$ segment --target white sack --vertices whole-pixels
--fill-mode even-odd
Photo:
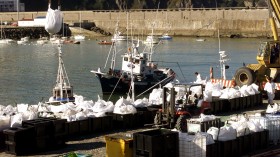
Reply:
[[[20,112],[26,112],[28,109],[28,104],[17,104],[17,111]]]
[[[14,128],[15,127],[21,126],[23,118],[22,120],[22,115],[23,114],[19,113],[13,116],[11,116],[10,125],[10,127]]]
[[[49,33],[54,34],[60,31],[60,30],[62,26],[62,15],[60,11],[61,10],[54,10],[50,8],[50,4],[49,3],[48,13],[47,11],[46,19],[45,30]]]

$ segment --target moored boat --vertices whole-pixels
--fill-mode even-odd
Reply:
[[[61,44],[58,44],[58,57],[59,63],[57,77],[56,83],[53,89],[53,94],[50,98],[48,102],[45,103],[49,104],[59,104],[69,102],[74,102],[75,100],[73,92],[73,88],[71,85],[66,72],[62,58]]]
[[[112,45],[113,42],[104,40],[100,41],[97,43],[100,45]]]
[[[131,78],[133,78],[134,88],[134,93],[139,93],[144,92],[159,86],[162,85],[162,86],[173,80],[175,76],[175,74],[173,70],[169,68],[158,68],[156,63],[151,60],[152,52],[145,52],[139,53],[138,49],[138,45],[133,44],[123,56],[122,54],[122,68],[119,70],[115,68],[115,58],[117,53],[116,48],[110,48],[114,50],[112,55],[113,57],[111,66],[108,71],[102,72],[100,68],[97,71],[93,70],[90,72],[94,73],[100,82],[102,88],[102,92],[105,94],[115,93],[122,94],[130,92],[131,88],[131,82],[132,82]],[[112,47],[117,47],[116,46],[116,43],[113,43]]]
[[[173,38],[166,33],[159,37],[160,40],[171,40]]]

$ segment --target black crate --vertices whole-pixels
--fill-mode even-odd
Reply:
[[[113,116],[103,116],[105,117],[101,117],[102,130],[104,131],[108,131],[112,130],[113,126]]]
[[[168,130],[160,129],[155,129],[157,130],[152,130],[134,133],[133,136],[133,156],[157,157],[170,157],[170,156],[174,157],[178,157],[179,155],[178,136],[178,132],[173,132]]]
[[[66,124],[67,120],[65,119],[55,119],[50,121],[53,123],[54,129],[54,135],[66,134],[67,133],[67,129]]]
[[[234,140],[222,141],[218,141],[217,144],[218,144],[218,148],[219,156],[222,157],[235,157],[237,156],[235,155],[240,153],[236,151],[238,151],[238,147],[236,139]]]
[[[235,98],[236,100],[236,105],[235,110],[237,110],[237,111],[241,109],[241,104],[240,106],[241,101],[240,97]]]
[[[54,149],[58,149],[63,147],[66,146],[66,142],[67,136],[65,134],[61,134],[59,135],[55,135],[53,138],[53,142],[52,140],[51,147]]]
[[[261,149],[266,149],[268,147],[269,143],[269,130],[266,129],[262,131],[260,136],[261,140],[260,145]]]
[[[247,105],[246,103],[247,107],[251,108],[249,107],[252,107],[251,96],[246,96],[245,99],[246,97],[246,101]]]
[[[247,104],[247,98],[245,97],[241,97],[242,101],[240,102],[241,104],[241,109],[247,108],[248,107]]]
[[[91,117],[89,118],[90,128],[90,132],[92,132],[93,133],[102,131],[102,117]]]
[[[127,129],[136,127],[135,126],[135,124],[136,114],[114,114],[113,117],[113,126],[116,128]]]
[[[67,134],[68,137],[71,138],[71,136],[74,136],[79,134],[79,129],[80,131],[79,126],[80,126],[78,121],[73,121],[71,122],[66,122]]]
[[[233,99],[228,99],[229,103],[230,103],[230,107],[229,111],[233,111],[236,110],[236,105],[237,107],[236,101],[237,103],[236,98],[231,98]]]
[[[23,127],[19,127],[6,129],[3,131],[5,139],[5,141],[9,141],[14,142],[18,144],[30,144],[28,142],[36,138],[34,136],[35,132],[35,128],[32,126],[21,126]]]
[[[36,146],[35,143],[35,139],[34,135],[35,131],[35,128],[31,126],[27,126],[25,127],[19,127],[6,129],[3,131],[5,138],[5,151],[10,154],[19,155],[25,155],[34,152]]]
[[[3,150],[5,147],[5,137],[3,131],[0,131],[0,150]]]
[[[53,128],[54,130],[52,122],[48,120],[38,119],[33,119],[35,120],[30,120],[22,121],[22,126],[25,127],[29,126],[33,126],[35,130],[35,136],[40,137],[50,136],[53,135]]]
[[[206,121],[202,122],[194,120],[187,120],[187,124],[188,132],[190,133],[203,132],[207,132],[207,130],[211,127],[215,127],[220,128],[221,124],[221,122],[220,118],[216,118],[215,120]]]
[[[220,99],[221,103],[221,112],[227,112],[231,110],[231,105],[229,99]]]
[[[18,155],[26,155],[30,153],[30,152],[25,149],[22,149],[24,148],[18,145],[14,142],[10,141],[5,141],[5,145],[6,147],[5,152],[9,154]],[[34,150],[34,147],[33,148]]]
[[[211,102],[211,107],[212,113],[220,113],[222,108],[221,107],[222,103],[220,102],[223,102],[219,99],[217,99]]]
[[[36,137],[35,142],[36,150],[34,151],[38,152],[42,152],[44,151],[53,149],[54,144],[54,140],[52,136],[47,136],[43,137]]]
[[[206,145],[206,157],[217,157],[218,155],[218,146],[216,142],[215,143],[208,145]]]
[[[79,124],[79,134],[81,135],[89,133],[91,128],[90,127],[90,122],[89,118],[87,118],[83,120],[78,120]]]

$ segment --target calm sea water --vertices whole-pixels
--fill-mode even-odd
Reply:
[[[1,45],[0,54],[0,104],[4,105],[20,103],[36,104],[42,99],[47,100],[51,96],[53,87],[56,80],[58,61],[57,46],[52,44],[40,45],[31,44],[29,45]],[[170,41],[165,41],[157,47],[153,56],[153,60],[162,61],[159,66],[172,67],[177,74],[179,80],[183,80],[190,82],[195,80],[194,71],[200,72],[203,78],[209,77],[209,70],[210,66],[214,67],[214,77],[220,77],[219,56],[219,43],[217,38],[208,38],[203,42],[199,42],[194,38],[177,37]],[[91,100],[96,101],[99,94],[102,98],[101,88],[97,78],[90,71],[104,66],[110,46],[106,45],[98,45],[96,40],[85,40],[80,45],[70,44],[62,46],[64,64],[71,84],[74,86],[74,94],[81,95],[87,100]],[[228,63],[230,67],[227,71],[227,78],[233,78],[236,69],[246,63],[256,63],[256,55],[260,41],[267,39],[237,39],[221,38],[220,49],[226,51],[231,60]],[[117,67],[121,67],[120,56],[127,48],[123,48],[118,54]],[[122,43],[119,47],[125,47],[126,43]]]

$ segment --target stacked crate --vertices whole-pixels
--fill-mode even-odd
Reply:
[[[35,128],[31,126],[28,126],[24,127],[19,127],[7,129],[3,130],[6,147],[6,149],[5,151],[10,154],[17,155],[25,155],[33,152],[35,147],[35,135],[34,137],[35,132]]]
[[[156,130],[151,130],[140,132],[134,133],[133,136],[133,156],[136,157],[144,157],[142,156],[149,157],[178,157],[179,155],[178,136],[178,132],[174,132],[169,130],[161,129],[154,129]]]
[[[35,134],[35,138],[34,140],[36,151],[40,152],[43,151],[51,149],[55,149],[64,146],[65,144],[67,133],[66,123],[66,119],[46,118],[39,118],[39,119],[23,121],[22,124],[23,127],[34,127],[34,132],[33,137]]]

